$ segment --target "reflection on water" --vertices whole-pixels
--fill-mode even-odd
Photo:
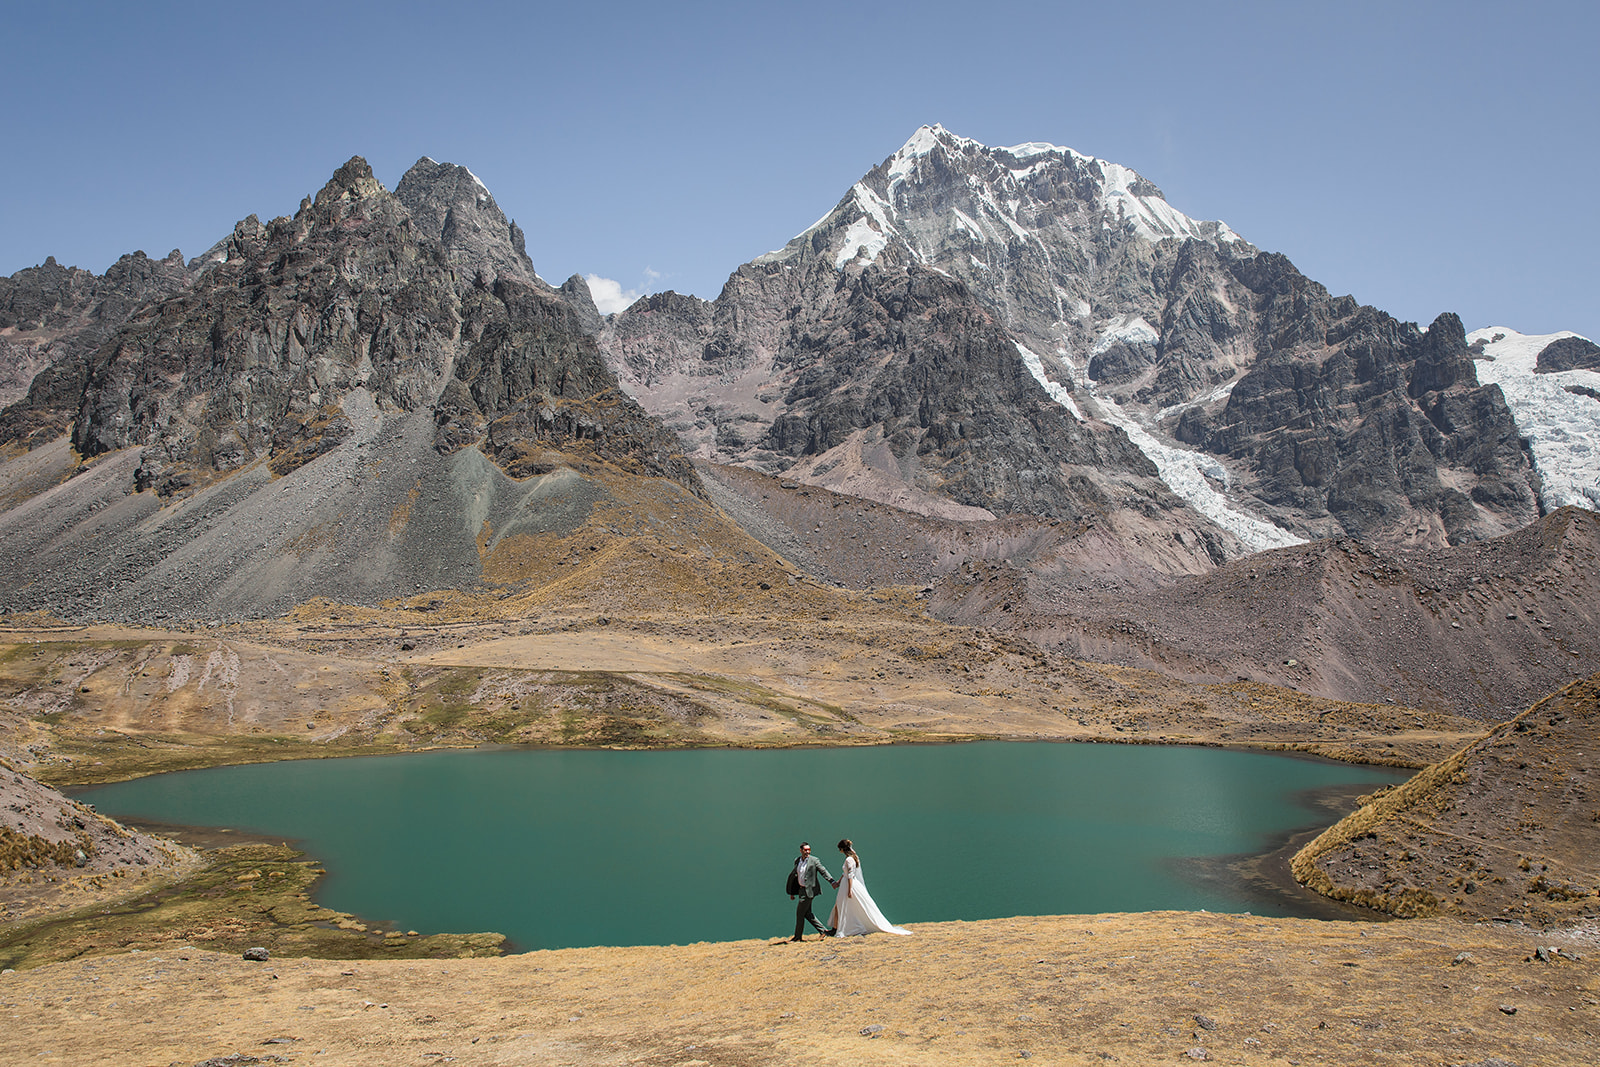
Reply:
[[[98,788],[80,798],[119,818],[229,827],[297,841],[328,868],[321,903],[428,932],[498,931],[520,949],[605,944],[652,944],[776,936],[792,929],[793,911],[780,881],[804,838],[837,876],[836,839],[853,837],[874,895],[892,922],[907,923],[1020,915],[1175,909],[1324,915],[1315,898],[1282,885],[1268,892],[1245,859],[1279,847],[1291,834],[1331,822],[1311,792],[1348,787],[1361,792],[1404,779],[1405,772],[1210,748],[988,742],[979,744],[823,749],[632,752],[552,750],[443,751],[401,756],[302,761],[184,772]]]

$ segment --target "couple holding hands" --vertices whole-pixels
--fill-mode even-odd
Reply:
[[[841,839],[837,847],[843,855],[843,872],[839,880],[834,880],[824,865],[812,855],[810,844],[802,841],[798,857],[785,885],[792,899],[797,899],[795,931],[791,941],[800,942],[807,921],[823,936],[849,936],[880,932],[908,935],[912,932],[888,922],[867,891],[861,871],[859,858],[850,839]],[[813,914],[813,899],[821,893],[820,880],[825,880],[838,890],[828,926],[824,927]]]

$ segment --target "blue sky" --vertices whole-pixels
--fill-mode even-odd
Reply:
[[[1421,323],[1454,309],[1470,328],[1499,324],[1533,334],[1568,328],[1600,340],[1600,210],[1594,192],[1600,159],[1600,3],[1319,3],[762,3],[450,4],[4,3],[5,152],[0,171],[0,275],[42,262],[47,255],[100,272],[124,251],[200,253],[246,214],[287,215],[353,153],[365,156],[389,188],[420,155],[471,166],[524,229],[537,270],[556,284],[573,273],[598,274],[632,290],[671,288],[713,298],[732,269],[802,231],[925,122],[992,145],[1048,141],[1130,166],[1161,187],[1174,207],[1196,218],[1221,218],[1258,247],[1282,252],[1328,288]]]

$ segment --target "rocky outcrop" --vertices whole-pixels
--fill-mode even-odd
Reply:
[[[688,467],[665,458],[677,449],[661,431],[647,432],[648,420],[627,403],[589,405],[600,394],[615,388],[614,379],[572,311],[555,297],[506,275],[489,282],[486,267],[462,285],[460,253],[428,237],[397,197],[382,189],[363,159],[353,158],[293,217],[262,224],[252,216],[237,225],[225,256],[178,298],[149,306],[125,325],[94,357],[77,406],[72,443],[86,457],[138,445],[145,450],[137,482],[165,495],[266,458],[281,475],[336,445],[352,432],[345,398],[360,391],[381,411],[424,412],[442,400],[440,442],[450,449],[477,442],[488,421],[536,407],[544,415],[516,423],[537,442],[549,437],[605,443],[604,458],[694,482]],[[629,429],[613,436],[607,428],[618,419]],[[493,453],[508,454],[504,432]],[[443,396],[453,381],[465,388]]]
[[[577,316],[578,320],[584,331],[592,335],[597,335],[603,327],[603,319],[595,303],[587,282],[582,275],[574,274],[560,287],[559,292]]]
[[[611,320],[602,333],[602,347],[622,383],[637,395],[653,400],[659,397],[666,417],[680,416],[695,409],[695,387],[715,391],[717,382],[735,368],[720,360],[710,345],[716,310],[715,304],[669,290],[644,296]],[[654,388],[674,378],[681,383],[670,401],[666,390]],[[687,424],[673,427],[682,431],[692,428]],[[674,410],[674,401],[684,405]]]
[[[1072,519],[1105,514],[1114,507],[1104,473],[1094,478],[1076,471],[1123,472],[1154,487],[1156,469],[1121,433],[1075,420],[1051,399],[1018,358],[1014,341],[954,278],[913,265],[906,268],[870,268],[850,280],[821,315],[791,324],[777,365],[785,372],[784,411],[750,452],[794,458],[815,484],[828,484],[832,466],[848,460],[838,453],[854,436],[867,448],[854,450],[864,461],[916,489],[974,509]],[[1156,489],[1147,501],[1152,508],[1182,508],[1181,501]]]
[[[37,334],[57,336],[92,323],[118,325],[135,306],[154,296],[164,295],[182,287],[187,280],[187,270],[180,252],[175,249],[162,260],[152,260],[141,251],[123,256],[100,276],[76,267],[61,267],[52,256],[41,266],[22,270],[8,278],[0,278],[0,329],[21,336]]]
[[[203,261],[200,277],[172,297],[143,306],[90,356],[80,382],[39,380],[6,417],[25,427],[32,415],[71,411],[71,436],[28,457],[0,457],[12,507],[0,514],[0,606],[80,617],[237,615],[279,612],[318,594],[366,603],[441,588],[475,589],[483,582],[484,558],[503,532],[544,528],[552,500],[569,526],[626,479],[666,480],[659,494],[704,494],[676,438],[623,393],[571,306],[550,288],[479,268],[463,282],[460,252],[429,236],[357,156],[291,218],[245,219]]]
[[[491,285],[500,278],[543,287],[526,252],[524,232],[504,214],[485,185],[466,167],[422,157],[401,179],[393,193],[420,232],[444,246],[458,283]]]
[[[176,249],[162,260],[151,260],[142,251],[123,256],[101,276],[75,267],[61,267],[52,256],[43,264],[0,279],[0,409],[26,398],[36,379],[43,377],[36,402],[17,412],[0,413],[0,439],[34,444],[60,434],[75,413],[75,403],[86,374],[89,355],[143,303],[175,293],[191,282],[193,275]]]
[[[1229,456],[1249,474],[1244,486],[1267,507],[1314,533],[1393,541],[1416,540],[1419,529],[1452,544],[1506,533],[1538,518],[1537,484],[1529,457],[1498,387],[1478,385],[1461,323],[1453,314],[1442,315],[1425,333],[1348,299],[1320,301],[1272,337],[1276,344],[1235,385],[1218,415],[1208,417],[1200,407],[1185,411],[1176,428],[1177,438]]]
[[[1536,373],[1555,373],[1578,369],[1600,371],[1600,346],[1585,338],[1577,336],[1568,336],[1557,339],[1540,350],[1536,358]]]
[[[201,863],[196,851],[155,835],[131,830],[95,812],[93,807],[73,800],[0,762],[0,883],[10,899],[8,914],[43,910],[40,898],[48,898],[50,887],[72,876],[91,878],[109,875],[116,877],[194,871]]]

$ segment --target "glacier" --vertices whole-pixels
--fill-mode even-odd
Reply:
[[[1520,432],[1528,442],[1535,469],[1541,478],[1540,503],[1546,512],[1571,504],[1600,512],[1600,400],[1567,391],[1569,384],[1600,391],[1600,373],[1588,369],[1538,374],[1535,369],[1538,353],[1556,339],[1582,336],[1570,331],[1528,336],[1506,327],[1495,326],[1473,331],[1466,336],[1470,345],[1481,345],[1484,358],[1475,362],[1479,382],[1499,386]]]

